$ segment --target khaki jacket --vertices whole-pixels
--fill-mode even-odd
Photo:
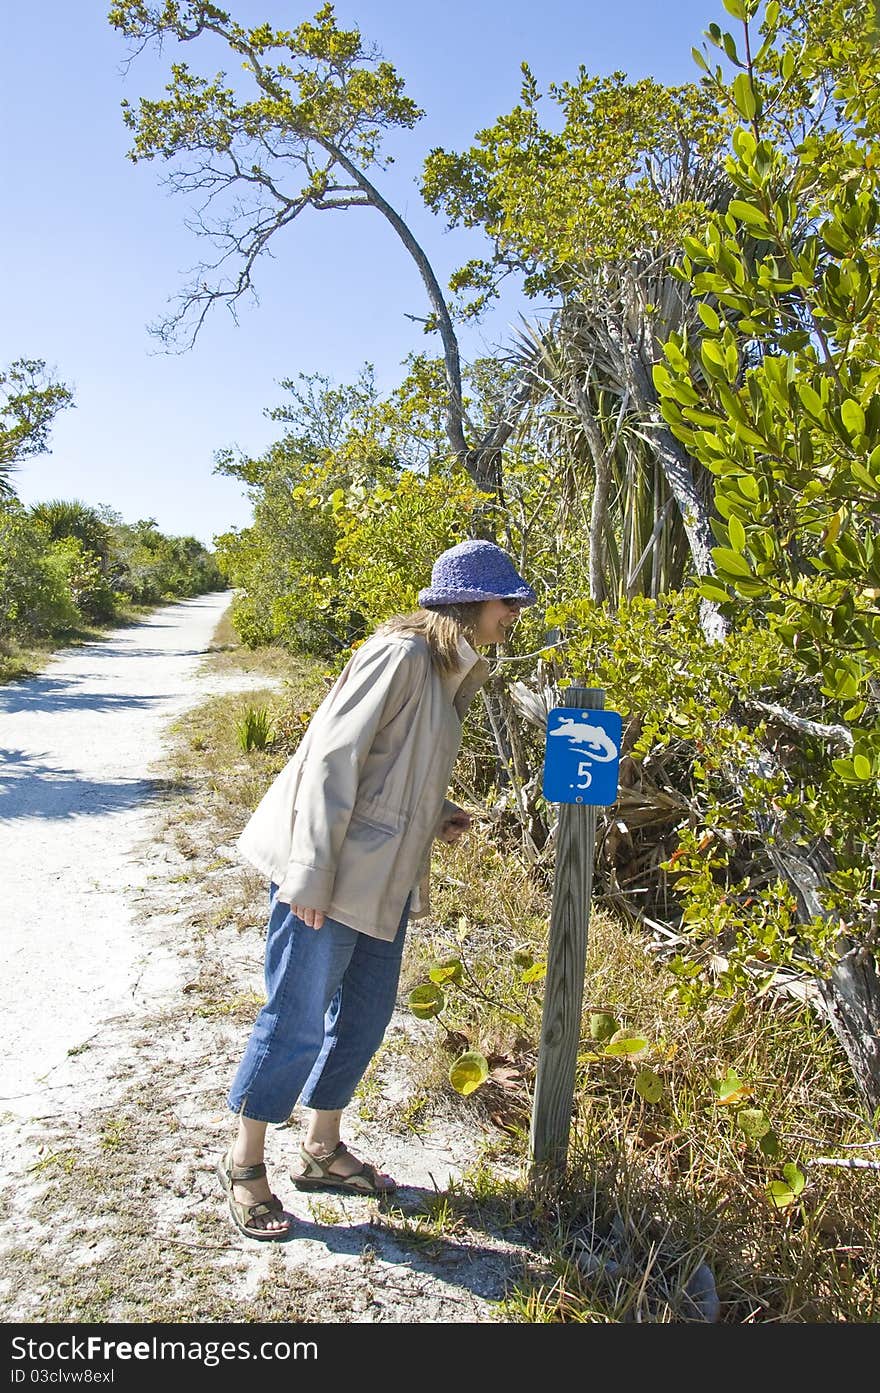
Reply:
[[[389,941],[395,937],[408,894],[413,894],[409,917],[422,917],[429,909],[427,884],[433,840],[452,807],[444,797],[460,746],[462,718],[489,673],[488,665],[463,638],[459,648],[461,663],[457,672],[443,677],[433,664],[426,639],[415,633],[373,634],[355,652],[312,718],[297,750],[256,807],[236,844],[243,858],[277,885],[280,901],[313,908],[365,934]]]

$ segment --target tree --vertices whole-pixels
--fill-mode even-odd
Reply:
[[[627,577],[646,564],[645,547],[658,558],[676,551],[675,532],[684,528],[696,573],[712,573],[709,484],[703,467],[688,456],[661,417],[651,376],[663,338],[694,315],[691,298],[669,274],[679,258],[682,231],[697,227],[709,207],[724,206],[729,190],[719,168],[719,152],[729,128],[712,97],[695,85],[669,88],[647,79],[631,84],[622,72],[602,79],[580,70],[577,82],[550,86],[549,95],[558,110],[557,130],[541,123],[539,89],[525,64],[521,104],[479,135],[464,155],[434,150],[425,165],[424,192],[430,206],[444,209],[451,224],[482,225],[493,245],[491,257],[469,263],[452,277],[456,289],[477,291],[464,313],[480,313],[507,274],[518,273],[528,294],[544,294],[562,302],[548,329],[532,333],[535,349],[524,357],[524,377],[534,399],[550,396],[555,414],[566,416],[581,447],[581,461],[594,477],[591,524],[591,585],[594,598],[610,592],[604,565],[634,515],[625,500],[619,514],[611,507],[613,463],[623,437],[629,447],[638,434],[658,467],[634,476],[654,494],[655,507],[644,509],[644,488],[638,490],[641,511],[654,512],[639,554],[627,559]],[[710,600],[702,610],[707,633],[719,637],[725,626]],[[678,518],[665,506],[671,494]]]
[[[78,610],[86,619],[101,620],[113,617],[117,601],[112,587],[112,531],[99,510],[77,500],[56,499],[34,505],[30,513],[45,529],[52,543],[50,553]]]
[[[244,642],[254,644],[278,641],[303,652],[330,653],[347,646],[353,637],[345,621],[336,623],[333,599],[337,532],[330,501],[335,492],[358,482],[373,482],[380,452],[367,438],[366,421],[377,397],[370,366],[365,365],[355,383],[338,386],[318,373],[281,381],[288,399],[264,413],[286,427],[282,437],[255,460],[228,450],[218,452],[215,471],[237,479],[245,485],[253,510],[253,525],[223,534],[217,539],[221,558],[238,593],[233,603],[232,618]]]
[[[14,361],[0,373],[0,498],[14,496],[14,490],[9,477],[22,460],[48,451],[49,430],[58,412],[73,405],[73,395],[69,388],[48,375],[44,361],[21,358]]]
[[[499,452],[514,426],[518,400],[515,392],[486,431],[478,432],[468,419],[462,397],[460,352],[450,312],[430,261],[405,222],[369,176],[391,162],[382,152],[382,139],[389,130],[412,128],[423,113],[404,93],[403,80],[375,48],[365,48],[359,31],[339,29],[330,3],[293,30],[274,30],[268,23],[247,29],[209,0],[120,0],[110,11],[110,24],[141,46],[171,38],[184,45],[209,34],[222,41],[248,76],[253,94],[241,97],[221,73],[212,80],[194,73],[184,62],[173,63],[166,98],[123,104],[126,123],[135,135],[130,159],[175,161],[170,183],[174,191],[204,197],[194,224],[220,251],[217,260],[199,265],[174,314],[156,329],[165,346],[192,345],[211,307],[224,302],[232,312],[253,287],[255,265],[279,234],[307,209],[321,211],[371,207],[387,220],[419,271],[430,304],[429,326],[440,332],[446,377],[446,431],[452,451],[480,486],[496,486]]]
[[[734,623],[757,613],[803,674],[797,712],[770,705],[769,720],[831,748],[825,775],[788,788],[775,783],[778,771],[766,757],[754,772],[766,781],[763,804],[752,808],[776,869],[796,895],[803,960],[813,965],[830,1017],[871,1105],[880,1105],[880,983],[876,961],[878,848],[880,844],[880,558],[880,329],[880,206],[873,152],[877,138],[876,59],[880,35],[875,8],[830,0],[810,10],[798,4],[766,6],[760,47],[751,41],[758,0],[723,0],[742,27],[741,50],[729,34],[710,35],[739,70],[730,86],[702,60],[708,84],[724,92],[740,119],[724,168],[735,192],[726,212],[709,218],[702,234],[685,239],[686,258],[680,273],[700,298],[701,333],[673,333],[654,376],[665,419],[685,448],[715,476],[717,578],[703,583],[701,593],[722,605]],[[873,89],[861,81],[874,61]]]
[[[173,537],[161,533],[154,518],[141,519],[132,524],[126,524],[119,517],[104,510],[102,515],[111,533],[109,573],[114,589],[137,604],[153,604],[179,595],[190,596],[225,587],[226,579],[215,557],[194,537]]]
[[[222,535],[217,542],[233,583],[241,590],[233,604],[233,620],[246,642],[280,641],[296,649],[331,654],[347,649],[371,625],[395,609],[414,606],[418,578],[436,553],[456,539],[487,499],[453,461],[435,462],[442,447],[443,368],[437,360],[410,359],[405,378],[386,400],[379,399],[368,364],[354,383],[337,386],[321,374],[300,375],[299,381],[283,380],[289,400],[265,414],[289,428],[259,459],[237,457],[227,450],[218,454],[217,469],[245,483],[253,508],[253,526]],[[468,405],[478,417],[486,413],[481,401]]]
[[[612,604],[635,593],[658,594],[692,574],[696,562],[699,570],[711,571],[708,475],[694,466],[668,430],[656,430],[659,414],[647,373],[652,356],[659,353],[659,324],[681,323],[687,302],[683,295],[667,295],[674,283],[663,266],[652,279],[646,267],[633,263],[618,276],[609,270],[601,277],[605,290],[566,302],[544,327],[523,329],[520,356],[533,390],[523,432],[543,422],[550,454],[558,458],[560,493],[585,499],[588,536],[589,593],[594,601]],[[711,623],[706,605],[707,626],[717,633],[718,623]],[[666,307],[663,314],[654,314],[657,305]]]
[[[32,515],[45,526],[52,541],[74,536],[106,566],[109,559],[112,539],[111,529],[99,510],[78,500],[57,499],[34,505],[31,510]]]
[[[0,497],[0,642],[11,640],[26,640],[32,636],[59,633],[74,627],[80,617],[61,569],[51,554],[51,540],[45,527],[14,496]]]

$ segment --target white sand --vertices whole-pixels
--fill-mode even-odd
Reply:
[[[158,786],[149,771],[161,755],[168,722],[221,685],[197,669],[232,595],[227,592],[203,596],[157,610],[150,618],[103,641],[60,653],[40,677],[0,687],[0,934],[3,946],[0,1022],[0,1110],[37,1116],[63,1077],[65,1059],[97,1034],[104,1020],[132,1009],[145,968],[161,969],[139,932],[138,901],[148,870],[137,853],[159,811]],[[231,683],[239,689],[248,679],[238,672]]]

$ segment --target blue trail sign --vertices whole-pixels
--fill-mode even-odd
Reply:
[[[550,802],[592,805],[611,805],[617,800],[619,762],[622,733],[622,717],[618,712],[568,707],[559,707],[551,710],[547,717],[545,758],[543,776],[543,796]]]

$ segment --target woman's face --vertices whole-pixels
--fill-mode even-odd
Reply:
[[[492,599],[482,603],[474,631],[474,642],[476,646],[482,646],[503,643],[518,618],[523,605],[518,600]]]

